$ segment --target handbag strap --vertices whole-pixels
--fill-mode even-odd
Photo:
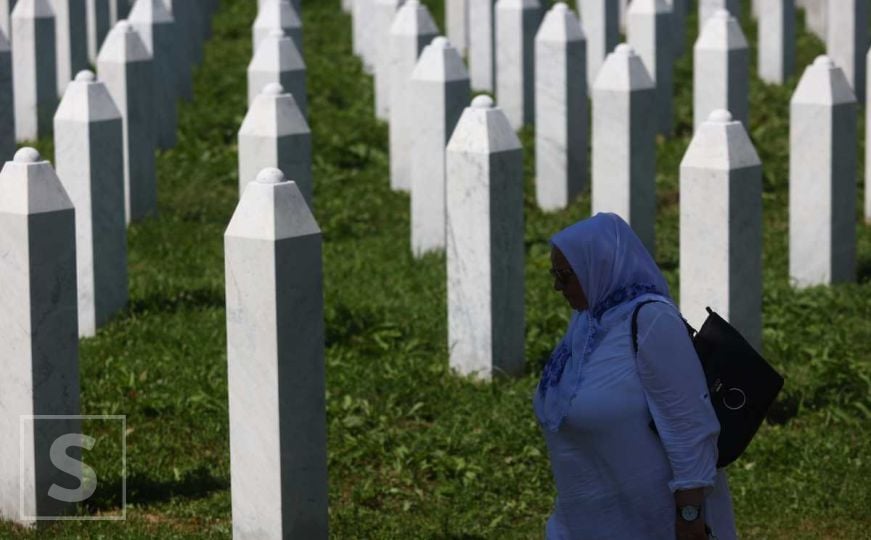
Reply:
[[[631,320],[631,329],[633,349],[636,355],[638,352],[638,315],[641,308],[645,305],[656,302],[663,303],[667,303],[660,300],[651,299],[653,300],[646,300],[638,303],[634,309]],[[696,334],[696,330],[680,315],[687,329],[691,339]],[[710,308],[707,309],[710,313]]]

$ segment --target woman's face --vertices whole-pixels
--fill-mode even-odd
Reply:
[[[551,255],[551,262],[552,266],[551,271],[554,281],[554,290],[561,292],[571,307],[576,310],[581,311],[588,309],[588,302],[578,279],[564,255],[557,247],[552,246]]]

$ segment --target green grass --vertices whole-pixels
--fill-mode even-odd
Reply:
[[[350,51],[350,20],[338,9],[338,0],[306,0],[304,18],[314,156],[315,212],[324,233],[331,536],[338,538],[540,538],[554,495],[546,451],[531,409],[531,397],[541,367],[570,315],[547,276],[549,235],[589,213],[588,194],[562,212],[545,214],[534,207],[532,131],[522,132],[526,153],[526,244],[527,375],[486,385],[452,376],[447,368],[444,256],[434,254],[417,261],[410,256],[408,196],[389,191],[385,125],[374,121],[371,83]],[[158,156],[160,216],[129,228],[131,305],[81,348],[82,413],[128,415],[128,518],[126,522],[69,522],[46,525],[40,534],[0,524],[0,537],[128,538],[226,538],[231,536],[222,237],[237,200],[235,135],[246,108],[245,69],[251,53],[249,31],[256,3],[249,0],[223,0],[203,64],[196,73],[196,101],[181,106],[179,145]],[[859,224],[859,284],[794,291],[787,280],[788,101],[798,77],[783,87],[765,86],[754,78],[751,87],[751,134],[764,164],[764,354],[788,379],[774,413],[778,423],[764,426],[745,457],[729,469],[738,527],[744,539],[859,538],[871,527],[871,492],[864,483],[871,475],[871,357],[871,230]],[[678,251],[678,166],[692,132],[691,52],[676,67],[676,136],[658,143],[657,259],[676,292]],[[97,469],[103,487],[116,488],[121,477],[98,447],[84,459]],[[801,31],[798,46],[799,71],[823,50],[821,43]],[[119,498],[106,488],[87,504],[85,512],[117,513]],[[755,28],[747,19],[743,28],[755,44]],[[440,20],[441,2],[426,1]],[[687,20],[691,45],[697,20]],[[50,156],[50,140],[39,145]]]

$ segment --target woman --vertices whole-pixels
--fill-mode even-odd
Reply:
[[[546,527],[547,540],[615,539],[688,540],[707,539],[706,524],[718,540],[736,539],[730,496],[724,472],[716,470],[719,424],[707,394],[703,372],[682,319],[669,296],[666,280],[643,245],[627,224],[615,214],[599,214],[560,231],[551,239],[554,285],[574,310],[568,330],[546,365],[534,399],[534,408],[546,439],[557,490],[556,505]],[[638,311],[637,356],[632,345],[631,317],[637,303],[650,300]],[[658,432],[648,427],[652,418]]]

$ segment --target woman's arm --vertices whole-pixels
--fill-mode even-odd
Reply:
[[[638,348],[637,363],[639,375],[649,408],[673,472],[669,487],[675,493],[675,506],[702,506],[706,489],[713,486],[716,478],[717,440],[719,425],[708,395],[703,371],[683,322],[675,309],[664,304],[648,304],[640,310],[638,318]],[[676,516],[678,539],[705,538],[703,517],[690,524]]]

